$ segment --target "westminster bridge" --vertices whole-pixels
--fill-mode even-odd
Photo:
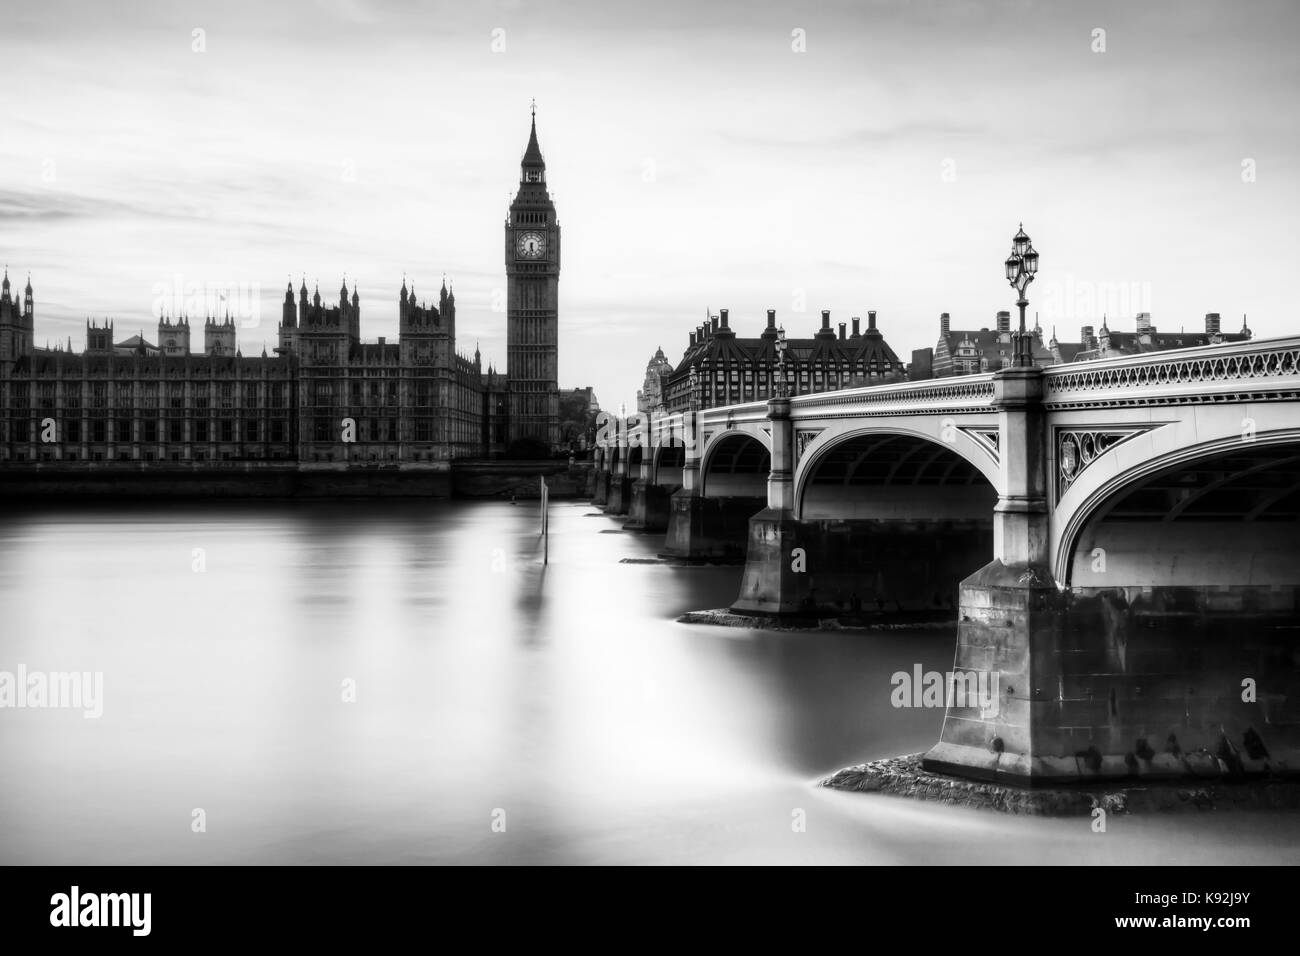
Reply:
[[[970,776],[1035,784],[1059,780],[1295,772],[1300,761],[1300,336],[1088,362],[804,395],[648,418],[636,415],[607,422],[598,443],[591,499],[635,529],[665,534],[664,554],[681,560],[745,559],[735,612],[806,619],[858,610],[951,609],[959,624],[953,674],[991,676],[998,698],[990,705],[949,694],[941,739],[925,758],[927,767]]]

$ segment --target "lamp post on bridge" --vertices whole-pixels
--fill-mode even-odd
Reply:
[[[1005,262],[1006,276],[1010,284],[1018,292],[1019,326],[1014,348],[1014,366],[1019,367],[1030,367],[1034,365],[1032,346],[1024,323],[1028,303],[1026,292],[1038,269],[1039,255],[1033,248],[1029,237],[1025,234],[1022,223],[1013,239],[1012,253]]]
[[[789,393],[787,377],[786,358],[785,360],[787,346],[786,334],[783,325],[778,329],[775,347],[777,355],[777,380],[775,392],[775,397],[782,398],[788,397]]]

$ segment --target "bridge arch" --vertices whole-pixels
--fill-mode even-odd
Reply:
[[[630,478],[634,480],[639,477],[639,469],[644,456],[644,451],[642,446],[638,444],[632,446],[627,449],[626,458],[626,475]]]
[[[991,522],[999,480],[998,465],[958,429],[949,443],[921,430],[874,426],[841,433],[813,444],[797,464],[794,498],[797,519],[855,518],[878,519],[904,519],[917,517]]]
[[[1196,476],[1208,473],[1214,459],[1224,459],[1214,466],[1230,487],[1241,488],[1227,477],[1234,469],[1252,467],[1243,456],[1252,451],[1283,447],[1300,442],[1300,427],[1290,403],[1270,402],[1249,404],[1200,406],[1169,418],[1118,426],[1118,431],[1135,430],[1089,464],[1064,488],[1057,491],[1051,531],[1052,574],[1063,587],[1078,583],[1074,558],[1086,528],[1109,513],[1131,525],[1137,521],[1133,502],[1116,512],[1122,496],[1151,484],[1146,497],[1156,495],[1154,483],[1171,481],[1181,472],[1180,496],[1199,495]],[[1063,485],[1064,440],[1060,427],[1052,438],[1048,462],[1048,484]],[[1173,534],[1189,520],[1207,513],[1189,501],[1171,521],[1152,522],[1156,534]]]
[[[681,485],[686,450],[683,444],[665,444],[657,447],[654,451],[653,465],[651,483],[666,486]]]
[[[1254,434],[1249,442],[1239,434],[1194,444],[1171,454],[1149,457],[1125,469],[1114,461],[1079,492],[1060,533],[1054,570],[1058,582],[1067,588],[1084,589],[1114,587],[1272,587],[1296,585],[1295,568],[1300,566],[1300,426]]]
[[[766,497],[768,480],[770,473],[770,452],[768,446],[750,431],[729,430],[709,440],[700,462],[701,494],[708,497]]]

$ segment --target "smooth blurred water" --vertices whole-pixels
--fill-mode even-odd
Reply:
[[[0,670],[103,671],[104,715],[91,721],[77,711],[0,709],[0,863],[1005,863],[1296,862],[1300,814],[1254,812],[1111,818],[1106,834],[1092,833],[1089,819],[1030,819],[815,788],[815,779],[850,763],[928,748],[938,737],[942,711],[892,708],[889,677],[897,670],[948,670],[952,660],[952,634],[779,633],[676,624],[685,610],[726,606],[736,596],[741,569],[619,563],[653,556],[663,538],[628,534],[584,503],[553,503],[549,566],[542,568],[536,503],[401,502],[213,503],[11,508],[0,516]],[[195,807],[206,811],[206,833],[190,830]],[[355,681],[356,702],[343,702],[343,681]],[[796,809],[806,816],[806,832],[792,829]],[[202,549],[206,571],[194,572],[195,549]]]

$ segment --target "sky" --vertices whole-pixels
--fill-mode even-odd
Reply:
[[[30,271],[36,302],[36,341],[84,346],[85,320],[113,319],[117,336],[156,339],[157,315],[225,293],[246,355],[273,348],[286,281],[306,282],[334,302],[344,278],[360,292],[363,339],[397,336],[397,296],[404,277],[429,301],[446,275],[456,292],[459,351],[505,365],[503,224],[527,139],[531,100],[561,225],[560,387],[593,386],[603,407],[632,406],[648,360],[658,346],[675,362],[705,315],[727,307],[737,333],[758,335],[770,307],[791,336],[812,334],[826,308],[836,324],[875,309],[885,338],[902,357],[936,342],[939,313],[950,312],[954,329],[994,325],[996,311],[1015,309],[1002,264],[1021,221],[1042,258],[1028,309],[1068,342],[1085,323],[1131,330],[1136,312],[1149,311],[1158,329],[1200,329],[1208,311],[1236,330],[1244,313],[1257,337],[1294,333],[1290,280],[1300,253],[1300,138],[1298,124],[1300,5],[1286,0],[1066,4],[1020,0],[651,3],[567,2],[139,2],[128,5],[48,0],[7,10],[0,38],[0,260],[19,289]]]

